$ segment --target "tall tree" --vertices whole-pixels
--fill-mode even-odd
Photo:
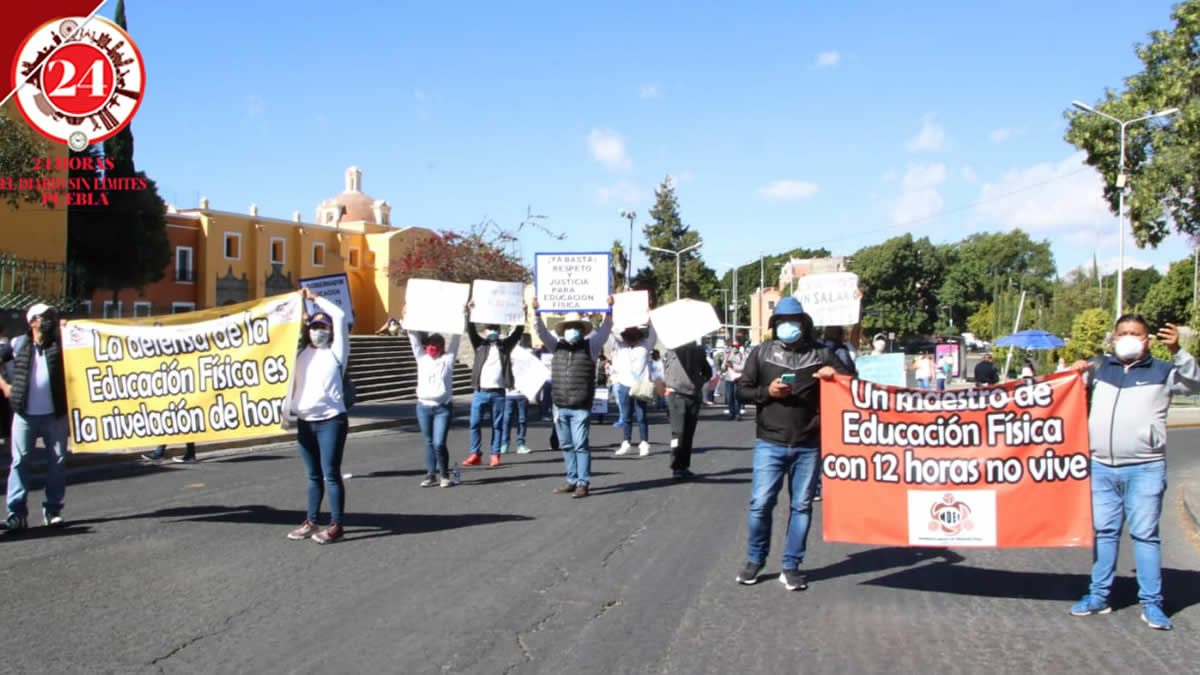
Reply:
[[[957,244],[940,249],[946,264],[945,279],[938,293],[940,303],[949,307],[956,325],[963,325],[967,317],[975,313],[986,303],[994,303],[998,292],[1009,287],[1028,291],[1027,296],[1048,298],[1051,294],[1055,272],[1054,260],[1048,239],[1037,243],[1019,228],[1007,233],[975,233]]]
[[[663,304],[682,298],[702,299],[709,302],[719,302],[719,286],[714,272],[705,263],[697,247],[679,256],[679,294],[676,293],[676,256],[654,250],[650,246],[677,252],[701,242],[699,234],[683,223],[680,217],[677,197],[672,179],[668,175],[656,190],[656,201],[650,212],[651,221],[642,228],[647,244],[639,247],[650,264],[639,272],[641,279],[652,279],[654,294],[657,304]]]
[[[1125,307],[1133,309],[1142,305],[1151,287],[1163,277],[1154,266],[1145,269],[1127,268],[1124,273],[1123,284],[1123,303]],[[1109,298],[1115,300],[1116,273],[1114,272],[1103,276],[1102,287],[1110,290]]]
[[[887,240],[883,244],[862,248],[853,255],[849,270],[858,273],[860,289],[863,293],[862,325],[865,334],[881,331],[893,331],[902,337],[930,333],[936,324],[938,308],[937,291],[943,283],[944,265],[941,252],[926,238],[914,240],[910,233]]]
[[[1174,29],[1152,31],[1149,44],[1136,45],[1135,52],[1144,65],[1143,70],[1126,78],[1124,91],[1107,91],[1095,108],[1122,121],[1138,118],[1150,112],[1176,107],[1182,111],[1171,120],[1152,120],[1126,127],[1126,170],[1132,191],[1125,197],[1134,236],[1139,244],[1157,245],[1173,228],[1185,234],[1200,231],[1200,196],[1194,170],[1200,161],[1200,71],[1200,0],[1186,0],[1173,7]],[[1065,139],[1087,153],[1086,163],[1098,169],[1107,182],[1103,194],[1116,214],[1120,191],[1117,181],[1120,153],[1120,129],[1112,121],[1084,111],[1068,109],[1065,114],[1070,123]]]
[[[766,286],[773,286],[777,284],[781,265],[792,259],[827,258],[831,256],[830,250],[823,248],[813,249],[798,247],[782,253],[774,253],[727,270],[718,281],[717,295],[721,293],[720,288],[728,289],[730,304],[734,306],[731,311],[730,320],[734,325],[746,325],[749,321],[749,298],[759,286],[761,276]],[[736,287],[738,298],[731,297]],[[736,271],[737,283],[732,283]],[[724,316],[723,312],[719,312],[719,316]]]
[[[105,206],[71,206],[68,210],[68,256],[84,270],[86,291],[102,288],[112,289],[114,301],[121,289],[142,287],[163,278],[172,256],[166,228],[166,205],[158,193],[156,183],[135,166],[132,126],[128,125],[103,143],[103,155],[93,147],[81,153],[72,152],[71,157],[99,159],[102,155],[107,168],[103,170],[77,170],[72,177],[104,178],[105,187],[92,191],[104,194]],[[123,0],[118,0],[114,22],[127,29]]]
[[[628,260],[626,256],[625,247],[619,239],[614,239],[610,252],[611,258],[612,286],[615,292],[624,290],[627,273]]]
[[[1150,324],[1151,331],[1155,331],[1167,322],[1183,325],[1193,321],[1193,287],[1194,271],[1193,258],[1189,256],[1171,264],[1167,274],[1160,279],[1148,292],[1142,306],[1142,313]]]

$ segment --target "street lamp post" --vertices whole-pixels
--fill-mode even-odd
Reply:
[[[636,212],[632,211],[620,210],[620,217],[628,219],[630,224],[630,231],[629,248],[627,254],[627,267],[625,277],[625,291],[631,290],[631,280],[633,273],[632,261],[633,239],[633,235],[634,221],[636,217]]]
[[[1125,142],[1126,128],[1131,124],[1156,118],[1164,118],[1179,112],[1179,108],[1174,108],[1132,119],[1123,121],[1115,117],[1099,111],[1088,105],[1077,100],[1072,101],[1072,105],[1083,111],[1101,116],[1119,125],[1120,129],[1120,148],[1119,171],[1117,179],[1117,186],[1120,191],[1119,196],[1118,216],[1119,222],[1119,264],[1117,274],[1117,280],[1115,304],[1115,311],[1118,318],[1122,314],[1123,306],[1124,235],[1125,228],[1124,223],[1125,212],[1124,205],[1124,199],[1127,189],[1127,177],[1124,170],[1125,164]]]
[[[765,332],[764,327],[765,320],[764,313],[764,308],[765,260],[765,254],[760,251],[760,285],[758,291],[759,325],[759,331],[757,343],[761,344]]]
[[[649,249],[665,253],[674,255],[676,260],[676,300],[681,299],[680,294],[680,262],[682,254],[695,249],[701,246],[703,242],[702,241],[678,251],[671,250],[653,246],[647,246]]]
[[[731,330],[730,341],[734,340],[736,337],[737,326],[739,317],[739,298],[737,289],[738,279],[738,267],[728,262],[723,262],[720,264],[731,268],[732,278],[732,289],[731,293],[733,298],[734,316],[733,325]]]

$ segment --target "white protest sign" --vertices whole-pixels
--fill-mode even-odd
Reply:
[[[721,323],[713,307],[705,302],[689,299],[682,299],[652,310],[650,316],[659,340],[670,350],[698,339],[721,328]]]
[[[612,307],[613,315],[613,326],[614,332],[619,334],[622,329],[629,327],[646,325],[650,320],[648,291],[631,291],[613,295],[614,303]]]
[[[483,280],[474,280],[471,297],[474,304],[470,314],[470,319],[473,323],[511,325],[525,325],[524,298],[524,284],[517,282],[499,282]]]
[[[354,310],[347,275],[343,273],[301,279],[297,282],[300,287],[309,289],[318,296],[330,300],[344,311],[350,324],[354,324]],[[314,310],[310,307],[310,312]]]
[[[533,352],[523,347],[517,346],[512,349],[510,356],[515,388],[519,391],[531,402],[535,402],[550,374],[549,370]]]
[[[535,277],[536,295],[539,305],[539,312],[572,312],[589,313],[610,311],[607,301],[611,286],[610,261],[611,255],[607,253],[535,253]]]
[[[470,285],[425,279],[410,279],[407,283],[403,324],[404,330],[409,330],[448,334],[462,334],[464,330],[463,312],[469,297]]]
[[[857,296],[858,280],[857,274],[847,272],[810,275],[798,278],[794,297],[800,301],[806,313],[809,314],[816,326],[844,326],[858,323],[860,315],[860,300]]]
[[[609,388],[605,387],[596,387],[594,391],[594,396],[591,413],[595,415],[606,415],[608,412],[609,396]]]

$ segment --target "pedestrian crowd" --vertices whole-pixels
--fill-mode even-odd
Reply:
[[[654,324],[614,327],[611,310],[592,317],[570,312],[549,328],[536,300],[534,327],[542,346],[536,355],[549,370],[535,402],[552,420],[550,446],[562,452],[564,480],[552,493],[588,498],[592,484],[590,427],[604,413],[595,413],[596,392],[613,387],[623,439],[615,455],[632,453],[636,437],[638,456],[652,454],[647,411],[662,404],[670,421],[670,469],[675,480],[690,480],[694,441],[703,408],[721,397],[729,420],[738,421],[753,407],[755,425],[745,559],[735,579],[746,586],[757,583],[768,560],[775,505],[785,484],[789,501],[779,580],[791,592],[808,587],[803,571],[814,502],[820,499],[821,381],[856,374],[856,354],[841,327],[826,327],[821,335],[797,298],[781,298],[769,319],[769,336],[754,347],[737,342],[724,349],[708,350],[697,340],[659,353]],[[1180,348],[1176,326],[1167,323],[1154,331],[1141,315],[1125,314],[1115,321],[1112,352],[1058,367],[1082,373],[1088,392],[1092,506],[1095,541],[1089,592],[1069,610],[1074,616],[1108,614],[1121,532],[1129,524],[1143,621],[1154,629],[1171,629],[1162,589],[1160,520],[1166,484],[1166,413],[1172,392],[1200,393],[1200,372],[1192,355]],[[302,294],[316,309],[306,316],[286,400],[286,424],[293,427],[307,482],[305,519],[286,537],[326,544],[342,539],[345,498],[342,464],[354,394],[347,377],[350,326],[340,306],[305,289]],[[59,317],[56,308],[39,302],[26,310],[27,332],[0,348],[4,368],[0,389],[13,410],[6,516],[0,528],[11,533],[28,528],[29,456],[39,438],[48,453],[42,514],[46,527],[64,527],[67,398]],[[527,415],[531,400],[515,386],[513,361],[525,328],[517,324],[505,335],[500,324],[477,325],[468,320],[473,301],[464,306],[464,331],[473,351],[469,429],[470,449],[462,465],[482,465],[484,421],[489,425],[488,466],[500,466],[504,453],[528,454]],[[417,369],[416,416],[424,444],[425,475],[420,487],[452,487],[456,481],[446,437],[453,420],[453,374],[461,336],[407,332]],[[956,366],[952,356],[921,353],[910,364],[919,389],[944,389]],[[1000,380],[989,353],[974,369],[975,386],[995,386]],[[1171,353],[1170,362],[1150,357],[1152,335]],[[887,343],[882,333],[871,339],[875,354],[882,354]],[[195,444],[188,442],[181,462],[195,461]],[[164,457],[165,445],[145,456],[150,462]],[[1020,376],[1035,377],[1033,365],[1027,361]],[[320,525],[322,504],[328,507],[327,525]]]

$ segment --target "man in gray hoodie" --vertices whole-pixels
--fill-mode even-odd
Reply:
[[[668,351],[664,358],[664,382],[666,386],[666,399],[672,434],[671,449],[673,477],[679,481],[695,476],[690,470],[692,444],[703,402],[703,386],[713,375],[704,347],[697,343],[690,343]]]
[[[1166,485],[1166,420],[1171,394],[1200,392],[1200,374],[1194,357],[1179,347],[1176,326],[1167,322],[1156,335],[1172,356],[1171,362],[1151,358],[1148,324],[1140,314],[1125,314],[1116,321],[1113,353],[1073,364],[1089,381],[1089,426],[1094,537],[1094,560],[1088,594],[1069,609],[1074,616],[1111,613],[1108,597],[1115,574],[1122,523],[1129,522],[1143,619],[1152,629],[1169,630],[1173,627],[1163,608],[1159,522]]]

